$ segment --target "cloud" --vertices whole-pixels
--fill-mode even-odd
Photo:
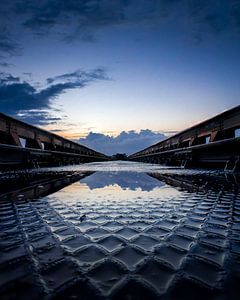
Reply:
[[[36,2],[23,0],[21,7],[27,18],[24,25],[32,30],[38,30],[41,28],[52,28],[57,25],[70,25],[69,27],[73,29],[72,34],[77,34],[81,35],[84,31],[83,37],[90,32],[101,28],[115,25],[145,23],[154,23],[157,21],[165,21],[172,17],[178,17],[188,21],[191,20],[190,24],[201,32],[205,30],[208,31],[220,32],[228,28],[240,30],[240,0],[233,1],[225,0],[218,1],[214,0],[147,0],[120,0],[114,1],[110,0],[96,1],[60,0],[56,1],[50,0],[45,0],[39,1],[36,5]]]
[[[111,1],[107,0],[99,1],[91,1],[85,0],[81,1],[75,0],[67,0],[69,1],[61,0],[56,1],[48,0],[44,0],[36,2],[24,0],[18,3],[18,7],[22,9],[20,11],[28,16],[23,25],[31,29],[50,28],[59,23],[62,24],[66,23],[71,24],[71,17],[78,21],[75,24],[83,28],[91,27],[92,28],[110,25],[121,22],[124,18],[124,8],[128,5],[130,1]]]
[[[233,1],[229,1],[225,0],[221,1],[217,1],[213,0],[205,1],[201,1],[186,1],[187,5],[187,12],[186,18],[192,33],[195,39],[201,42],[208,37],[218,35],[221,33],[228,31],[236,34],[240,34],[240,14],[236,12],[239,11],[240,5],[240,0]]]
[[[0,66],[6,68],[12,66],[6,61],[9,57],[19,55],[22,53],[22,48],[20,44],[16,40],[16,39],[9,28],[8,28],[6,24],[1,24],[1,19],[2,15],[0,10]]]
[[[0,62],[0,66],[6,68],[10,67],[11,66],[13,65],[6,62]]]
[[[110,187],[114,185],[118,185],[120,187],[124,190],[133,190],[140,189],[143,191],[151,191],[155,188],[164,186],[164,183],[144,173],[135,173],[123,171],[119,172],[97,172],[88,177],[81,180],[81,183],[85,183],[91,190],[107,187]]]
[[[19,44],[15,41],[13,40],[9,31],[5,28],[1,26],[0,27],[0,53],[1,57],[8,56],[10,56],[20,54],[21,48]]]
[[[84,85],[92,81],[100,79],[109,79],[106,74],[105,70],[102,68],[96,68],[96,69],[86,72],[81,70],[77,70],[73,72],[60,75],[51,78],[47,78],[47,83],[49,84],[56,83],[61,84],[63,83],[73,85]]]
[[[90,132],[85,138],[80,138],[79,141],[82,144],[91,148],[93,148],[108,155],[112,155],[118,153],[126,153],[127,155],[131,154],[160,141],[168,137],[163,134],[154,132],[148,129],[139,131],[139,133],[133,130],[127,132],[123,131],[117,136],[115,137],[110,136],[99,133]]]
[[[34,125],[38,125],[42,126],[46,125],[55,124],[63,120],[65,118],[63,117],[57,117],[53,115],[50,111],[48,111],[41,109],[33,109],[29,110],[20,110],[16,115],[17,118],[21,120]]]
[[[82,88],[97,80],[107,80],[108,78],[104,69],[98,69],[87,71],[78,70],[74,72],[64,74],[53,77],[46,80],[47,84],[42,88],[40,89],[33,84],[23,80],[19,77],[15,77],[8,73],[0,72],[0,110],[5,113],[13,116],[17,116],[26,121],[35,124],[39,124],[41,125],[54,123],[60,119],[52,116],[54,102],[60,94],[62,94],[71,89]]]
[[[94,35],[97,31],[107,27],[120,26],[127,26],[139,24],[146,25],[155,25],[160,26],[164,23],[178,20],[174,24],[180,23],[185,25],[196,39],[202,40],[207,36],[214,34],[218,34],[227,30],[240,34],[240,0],[231,1],[227,0],[215,1],[217,0],[170,0],[98,0],[43,0],[39,1],[31,0],[11,0],[13,1],[2,0],[0,6],[0,53],[5,53],[8,55],[16,55],[21,49],[19,39],[22,35],[32,33],[42,37],[53,36],[68,42],[78,39],[85,41],[90,41],[94,40]],[[17,37],[15,32],[22,32]]]
[[[55,128],[57,129],[51,129],[50,131],[55,133],[58,132],[63,132],[65,130],[59,129]]]

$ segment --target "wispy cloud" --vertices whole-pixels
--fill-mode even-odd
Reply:
[[[21,48],[19,44],[13,39],[10,32],[6,27],[0,26],[0,53],[1,57],[15,55],[20,54]]]
[[[11,67],[9,66],[13,65],[6,62],[0,62],[0,66],[6,68]]]
[[[96,68],[96,69],[88,71],[88,72],[81,70],[77,70],[73,72],[60,75],[51,78],[47,78],[47,84],[51,84],[55,83],[55,85],[60,84],[67,84],[75,86],[80,86],[85,85],[92,81],[102,79],[109,79],[106,74],[106,71],[102,68]]]
[[[0,6],[0,54],[16,55],[21,49],[19,42],[21,36],[14,35],[14,30],[23,33],[21,34],[32,33],[43,37],[50,36],[59,37],[63,40],[68,42],[76,39],[80,39],[84,41],[93,41],[95,32],[107,27],[120,26],[126,26],[134,24],[153,25],[161,26],[161,24],[177,20],[188,27],[196,39],[202,40],[207,36],[229,30],[238,34],[240,33],[240,0],[231,1],[227,0],[218,1],[214,0],[122,0],[87,1],[89,0],[43,0],[39,1],[31,0],[11,0],[13,1],[2,0]]]
[[[39,125],[41,126],[55,124],[59,122],[64,120],[64,118],[63,116],[59,117],[54,116],[54,114],[51,110],[37,109],[32,109],[30,110],[21,110],[15,115],[17,118],[22,120],[28,123],[35,125]]]
[[[200,42],[207,38],[211,36],[215,36],[227,31],[231,32],[231,34],[235,34],[239,35],[240,31],[240,0],[232,1],[225,0],[221,1],[217,1],[213,0],[205,1],[201,1],[185,1],[187,9],[186,20],[192,32],[193,36],[196,40]]]
[[[80,138],[79,141],[82,144],[95,149],[108,155],[112,155],[116,153],[124,153],[129,154],[133,153],[160,141],[166,138],[166,135],[160,133],[156,133],[148,129],[139,131],[139,133],[133,130],[127,132],[123,131],[115,137],[98,133],[91,132],[84,138]]]
[[[113,1],[109,0],[101,1],[94,1],[60,0],[56,1],[48,0],[44,0],[34,4],[33,1],[26,0],[17,5],[23,9],[19,10],[24,14],[26,19],[23,25],[31,30],[39,32],[43,30],[50,32],[60,25],[66,28],[66,23],[69,26],[65,33],[65,37],[74,37],[80,36],[84,39],[96,30],[106,27],[120,25],[143,23],[148,24],[156,24],[156,22],[166,22],[173,17],[188,23],[192,27],[193,32],[201,34],[212,32],[213,33],[218,33],[226,29],[240,29],[240,3],[238,0],[232,1],[224,0],[220,1],[210,0],[207,1],[203,0],[151,0],[147,1],[143,0],[121,0]]]
[[[62,94],[71,89],[83,88],[95,81],[100,80],[107,80],[108,78],[104,69],[98,68],[94,70],[86,71],[78,70],[74,72],[59,75],[47,79],[44,88],[39,88],[29,82],[21,80],[21,77],[16,77],[8,73],[0,72],[0,110],[10,115],[17,116],[31,123],[44,125],[45,124],[52,124],[59,120],[59,118],[52,115],[54,112],[54,105],[55,101],[60,94]]]
[[[8,25],[1,22],[2,15],[0,10],[0,66],[6,68],[12,66],[6,61],[10,58],[9,57],[18,55],[22,54],[22,52],[23,48],[14,36],[14,35],[9,24]]]

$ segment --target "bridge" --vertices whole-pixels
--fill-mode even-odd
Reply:
[[[129,156],[128,159],[132,161],[172,165],[174,166],[195,167],[210,167],[223,168],[226,170],[237,171],[240,167],[240,105],[231,109],[176,134],[168,138]]]
[[[237,171],[240,167],[240,106],[238,106],[191,127],[151,146],[129,156],[128,160],[141,162],[163,164],[175,166],[192,167],[210,167],[223,168],[226,170]],[[43,167],[46,166],[57,166],[109,160],[109,157],[101,153],[55,134],[31,125],[1,113],[0,114],[0,169]]]
[[[109,160],[109,157],[101,153],[55,134],[31,125],[1,113],[0,114],[0,168],[3,169],[29,167],[57,166],[69,164],[74,164],[98,161],[102,161]]]

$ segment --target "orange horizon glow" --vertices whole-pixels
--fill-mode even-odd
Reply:
[[[166,124],[162,124],[162,129],[156,128],[151,128],[149,125],[149,128],[134,128],[124,126],[124,128],[116,130],[107,130],[104,128],[92,127],[88,127],[92,129],[86,130],[86,126],[82,127],[77,121],[75,126],[74,123],[69,124],[67,123],[61,123],[59,124],[42,126],[42,128],[67,139],[73,140],[77,140],[81,138],[86,138],[90,132],[104,134],[105,136],[116,137],[123,131],[128,132],[133,130],[138,133],[142,130],[146,130],[147,129],[152,131],[155,133],[161,133],[167,135],[165,136],[170,136],[178,132],[180,132],[188,128],[198,124],[213,116],[209,114],[203,117],[199,116],[199,118],[195,120],[184,120],[184,122],[181,122],[181,125],[177,124],[174,129],[172,127],[171,129],[167,128]]]

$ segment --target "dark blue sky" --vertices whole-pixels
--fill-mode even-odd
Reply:
[[[0,4],[0,111],[19,117],[27,121],[76,139],[86,135],[91,131],[115,135],[123,131],[147,129],[160,132],[180,130],[202,120],[221,112],[240,103],[240,1],[236,0],[109,0],[88,1],[80,0],[43,0],[39,1],[27,0],[2,0]]]

